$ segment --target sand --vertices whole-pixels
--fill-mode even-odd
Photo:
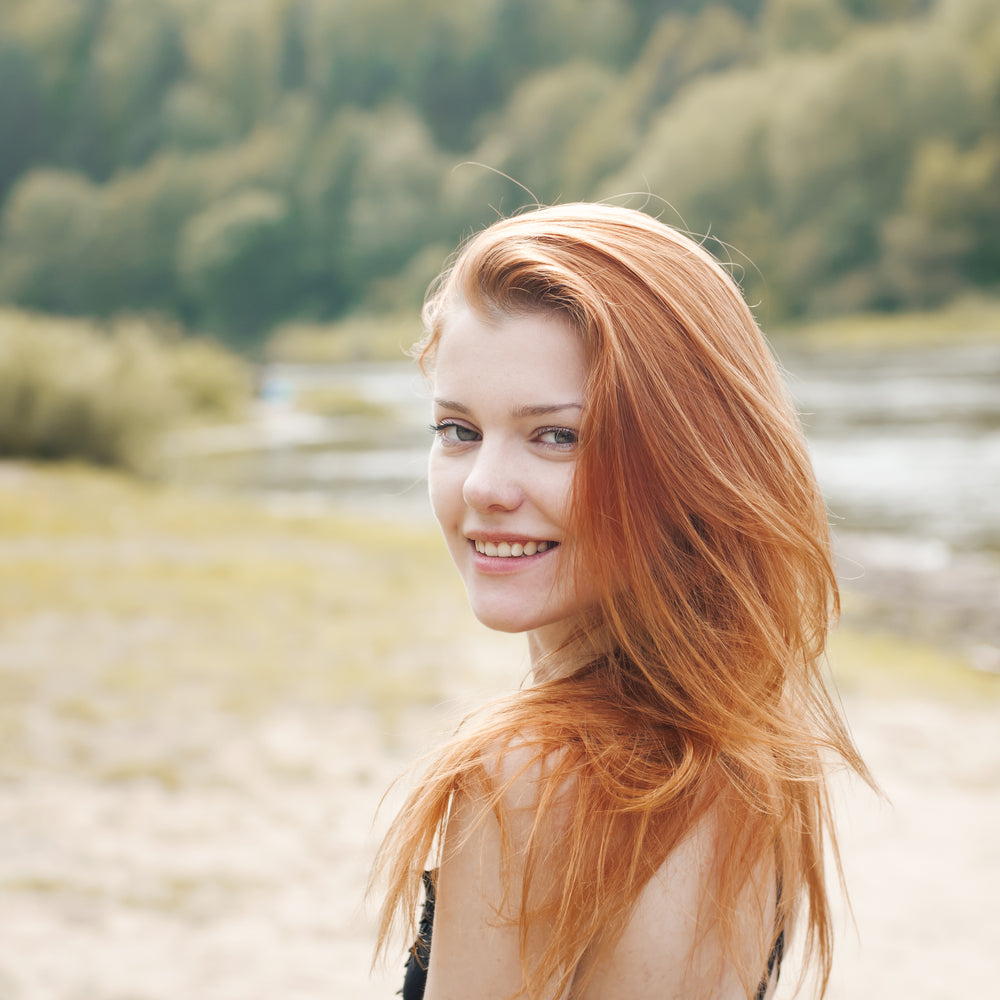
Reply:
[[[149,758],[180,760],[174,780],[141,775],[88,780],[57,764],[74,736],[51,730],[51,719],[35,718],[31,745],[48,750],[0,783],[0,997],[4,1000],[257,1000],[372,1000],[391,997],[399,985],[399,962],[369,975],[374,913],[362,905],[363,886],[384,818],[372,821],[380,798],[397,772],[438,738],[497,674],[461,682],[441,706],[412,710],[389,722],[364,709],[280,710],[253,723],[172,712],[141,732],[109,725],[86,734],[92,759],[134,759],[140,746]],[[844,867],[852,892],[856,929],[838,902],[839,942],[831,998],[929,1000],[996,995],[1000,931],[1000,706],[902,696],[853,695],[845,703],[857,740],[888,799],[883,802],[856,781],[837,784]],[[793,977],[788,969],[777,996],[790,996]]]
[[[314,698],[316,665],[289,642],[274,645],[306,679],[271,704],[265,692],[281,689],[283,664],[257,678],[266,695],[240,700],[244,677],[202,654],[226,605],[214,605],[182,634],[161,603],[172,592],[176,615],[202,592],[188,588],[233,563],[250,573],[280,557],[289,570],[254,591],[255,610],[284,641],[287,624],[329,614],[340,592],[316,589],[323,601],[293,614],[286,599],[289,581],[312,571],[324,580],[340,563],[314,567],[316,542],[293,535],[239,532],[230,537],[165,534],[145,507],[134,533],[4,539],[0,548],[0,772],[0,1000],[372,1000],[392,997],[401,982],[403,946],[387,966],[370,973],[375,911],[362,902],[369,866],[400,789],[376,817],[378,803],[395,778],[482,699],[518,684],[526,668],[521,639],[476,631],[443,654],[439,698],[401,709],[381,700]],[[880,799],[859,782],[838,778],[835,789],[845,871],[855,907],[853,924],[840,898],[832,1000],[946,1000],[997,996],[1000,967],[1000,676],[932,697],[905,683],[851,687],[844,704],[860,748],[886,795]],[[57,526],[79,508],[91,482],[13,470],[9,489],[34,488],[31,510],[58,501],[43,521]],[[372,658],[371,668],[394,680],[419,652],[393,632],[391,648],[408,650],[406,664]],[[935,594],[935,607],[961,609],[962,632],[989,646],[996,633],[969,629],[968,600],[944,602]],[[117,486],[88,500],[98,513],[134,495]],[[462,602],[457,586],[433,604],[450,620]],[[980,624],[996,620],[987,588],[977,588]],[[220,627],[242,634],[246,609],[242,603]],[[216,646],[215,659],[238,653],[249,661],[251,653],[236,642]],[[795,970],[787,966],[777,996],[791,997]],[[175,590],[154,588],[158,576],[170,572]],[[95,580],[115,589],[115,613]],[[266,633],[247,629],[248,643]]]

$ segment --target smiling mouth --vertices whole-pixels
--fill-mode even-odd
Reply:
[[[557,546],[559,543],[553,541],[495,542],[472,539],[477,552],[486,556],[504,558],[517,558],[539,554]]]

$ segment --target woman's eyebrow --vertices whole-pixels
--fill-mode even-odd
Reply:
[[[471,415],[471,409],[460,402],[441,398],[434,398],[433,402],[435,406],[443,409],[455,411],[467,415]]]
[[[513,417],[518,418],[546,415],[569,409],[583,410],[582,403],[572,402],[570,403],[544,404],[528,404],[517,406],[511,411]],[[440,398],[436,398],[432,401],[439,408],[453,411],[471,416],[472,410],[464,404],[457,401]]]
[[[538,416],[545,415],[568,409],[572,409],[583,410],[582,404],[574,402],[573,403],[553,404],[524,405],[513,408],[512,415],[517,418]]]

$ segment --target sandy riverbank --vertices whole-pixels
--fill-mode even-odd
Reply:
[[[109,736],[99,752],[115,755],[114,739],[164,746],[200,759],[178,789],[150,779],[90,781],[36,771],[0,785],[0,995],[7,1000],[228,998],[302,1000],[373,1000],[392,996],[400,978],[395,967],[368,975],[373,917],[359,902],[376,839],[371,827],[376,804],[392,776],[441,729],[447,710],[403,712],[390,736],[374,713],[355,710],[274,713],[250,727],[197,718],[165,720],[161,730]],[[856,784],[840,790],[844,864],[853,895],[856,932],[841,911],[841,935],[831,996],[837,1000],[896,997],[926,1000],[990,995],[997,978],[995,901],[1000,895],[1000,709],[905,698],[851,697],[846,704],[860,745],[891,801],[884,804]],[[790,975],[778,996],[790,996]]]
[[[362,907],[362,891],[384,816],[373,821],[378,801],[394,777],[488,693],[518,684],[525,667],[518,640],[484,633],[468,619],[444,563],[430,560],[417,576],[402,574],[393,559],[422,552],[423,540],[381,539],[328,523],[292,524],[231,506],[172,499],[131,486],[21,468],[0,484],[0,1000],[369,1000],[392,997],[399,983],[399,965],[368,975],[374,915]],[[997,978],[995,901],[1000,895],[1000,695],[991,676],[931,689],[904,676],[869,684],[856,662],[844,697],[856,738],[890,801],[882,802],[857,783],[839,789],[845,869],[852,891],[857,931],[844,915],[831,996],[836,1000],[941,1000],[992,995]],[[787,974],[778,997],[792,995]],[[359,646],[376,631],[379,645]]]

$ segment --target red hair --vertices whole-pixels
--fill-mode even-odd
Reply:
[[[545,854],[541,832],[526,843],[523,886],[509,887],[524,944],[529,923],[543,914],[554,929],[544,954],[525,970],[527,996],[565,987],[586,950],[615,942],[643,886],[710,809],[717,838],[712,879],[705,892],[712,922],[751,996],[778,934],[802,908],[808,953],[817,961],[822,994],[831,966],[831,922],[824,877],[824,834],[832,835],[823,761],[832,754],[870,780],[819,674],[828,630],[839,608],[826,516],[800,427],[770,352],[733,279],[699,244],[643,213],[608,206],[572,205],[537,210],[496,223],[468,242],[427,301],[421,362],[430,365],[448,315],[461,303],[486,316],[555,312],[570,322],[586,344],[589,370],[570,524],[577,571],[596,583],[602,599],[576,634],[600,652],[568,676],[535,686],[492,706],[478,724],[464,727],[440,753],[391,829],[376,864],[389,879],[379,936],[382,948],[396,910],[414,915],[420,877],[457,789],[469,789],[494,809],[504,830],[503,795],[516,776],[501,761],[513,745],[516,760],[542,766],[534,831],[544,830],[566,788],[572,788],[572,806],[560,820],[562,850]],[[762,870],[777,875],[781,888],[777,923],[753,880]],[[530,885],[543,871],[556,890],[537,905]],[[738,958],[748,919],[754,926],[754,955]]]

